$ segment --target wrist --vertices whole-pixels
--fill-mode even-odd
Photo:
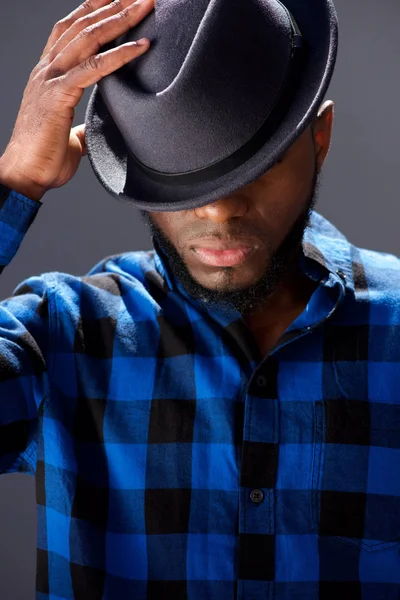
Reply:
[[[39,202],[47,191],[47,189],[31,180],[27,175],[14,167],[9,163],[3,155],[0,159],[0,184],[4,185],[12,190],[17,192],[32,200]]]

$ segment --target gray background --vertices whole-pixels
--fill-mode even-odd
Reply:
[[[337,66],[328,97],[336,103],[333,145],[325,168],[319,211],[333,222],[357,245],[400,255],[398,175],[400,171],[400,121],[398,107],[400,95],[400,39],[398,35],[400,18],[400,0],[335,0],[340,22],[340,48]],[[86,158],[73,181],[63,188],[47,194],[36,220],[27,235],[17,256],[0,279],[0,299],[9,296],[17,284],[28,276],[54,270],[82,274],[106,255],[138,249],[150,249],[150,238],[134,209],[109,197],[97,181]],[[39,58],[54,23],[76,7],[75,0],[19,0],[12,2],[0,1],[0,70],[1,82],[0,105],[0,153],[4,149],[11,134],[24,88],[31,70]],[[28,476],[11,475],[0,478],[0,600],[29,600],[34,598],[36,524],[34,480]],[[76,124],[82,121],[88,95],[87,91],[76,115]]]

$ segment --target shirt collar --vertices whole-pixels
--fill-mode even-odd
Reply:
[[[305,273],[315,280],[317,272],[329,274],[335,280],[340,280],[346,288],[354,292],[353,264],[352,257],[353,247],[344,235],[331,223],[325,218],[314,210],[311,215],[309,226],[306,228],[302,245],[302,263]]]

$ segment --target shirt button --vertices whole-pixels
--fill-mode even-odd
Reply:
[[[261,375],[258,375],[256,381],[258,387],[265,387],[267,384],[267,380],[265,376]]]
[[[257,504],[261,503],[264,499],[264,494],[262,490],[258,489],[253,489],[250,494],[250,498],[253,503]]]

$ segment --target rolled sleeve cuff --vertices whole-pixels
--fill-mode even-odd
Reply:
[[[24,237],[35,218],[42,204],[41,202],[32,200],[15,191],[11,191],[0,210],[0,265],[4,267],[8,265],[17,252]]]

